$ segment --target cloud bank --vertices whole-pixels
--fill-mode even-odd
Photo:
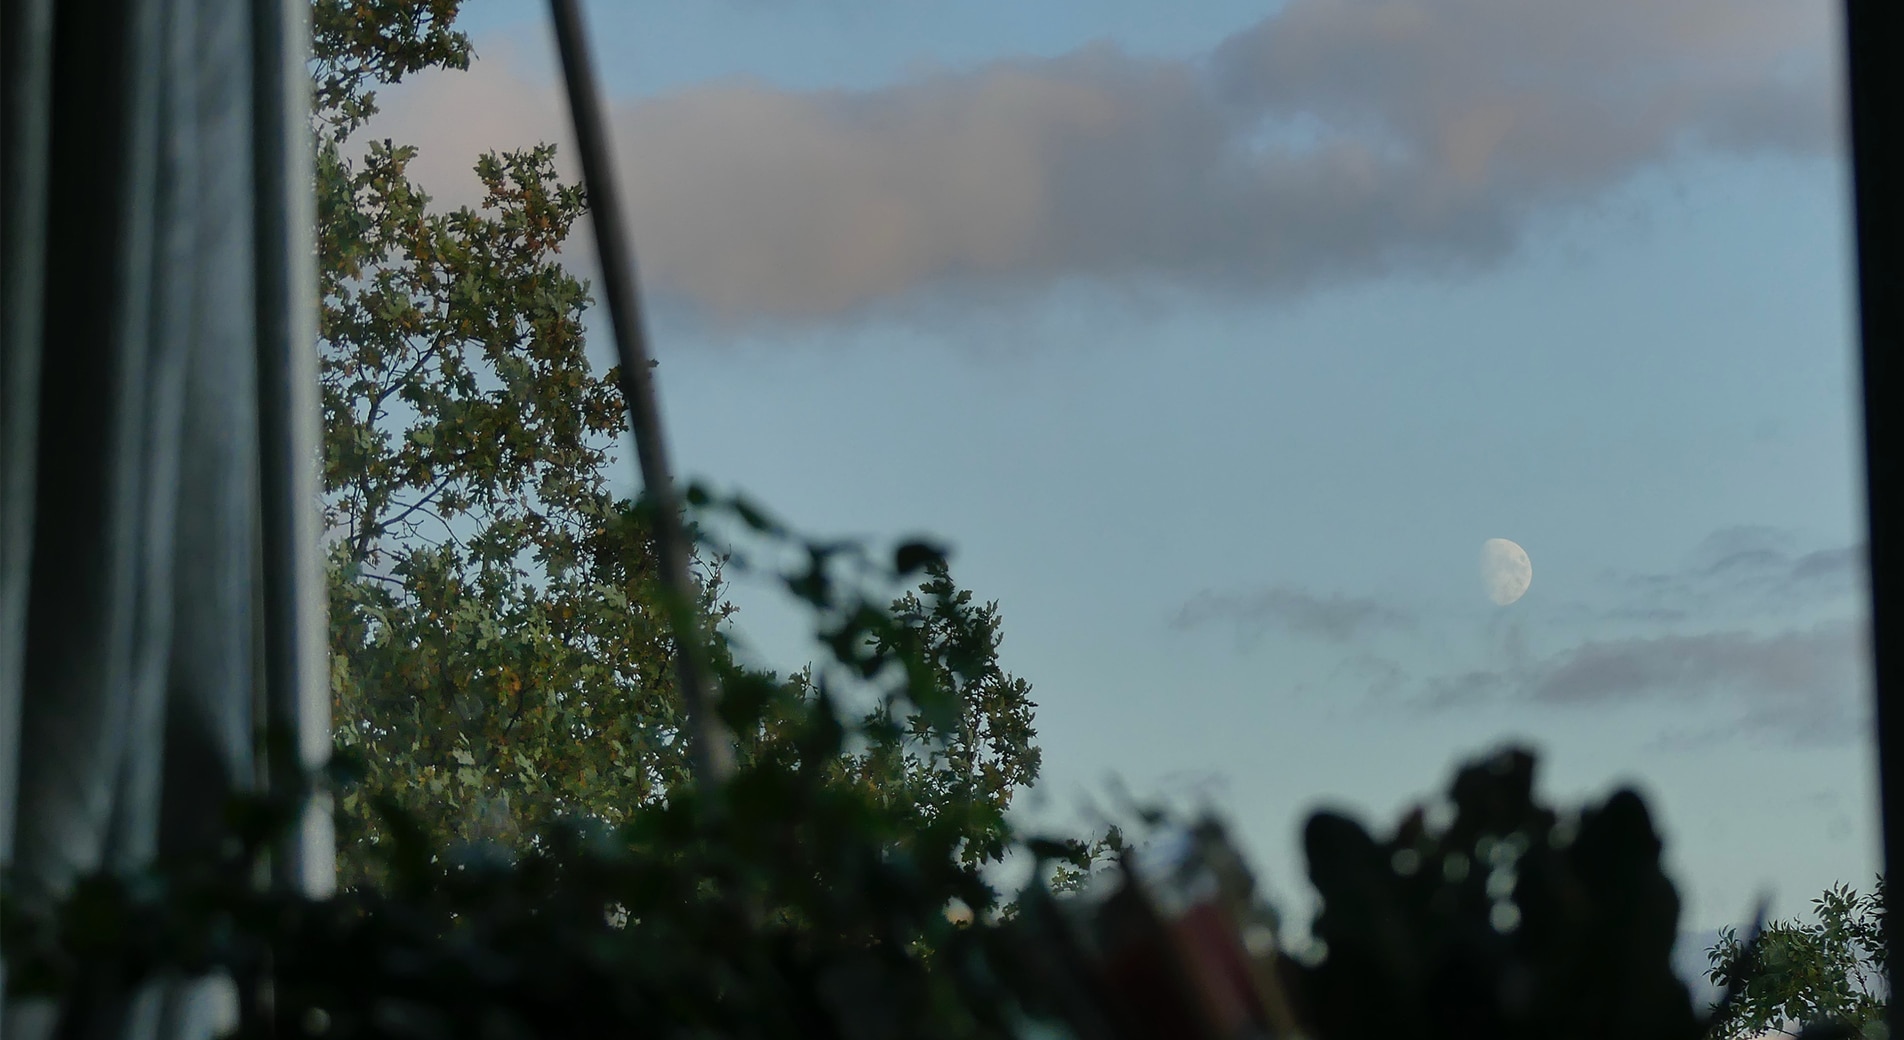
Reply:
[[[1410,626],[1410,615],[1372,599],[1339,595],[1322,596],[1293,587],[1273,587],[1240,594],[1201,593],[1185,604],[1173,618],[1172,627],[1183,631],[1219,624],[1232,624],[1243,637],[1257,637],[1271,630],[1318,637],[1335,642],[1347,642],[1378,630]]]
[[[1606,0],[1588,5],[1512,0],[1296,0],[1192,60],[1153,60],[1103,44],[1051,59],[1008,60],[863,91],[790,92],[751,82],[722,82],[615,106],[613,118],[646,282],[659,294],[730,319],[826,318],[931,287],[1036,289],[1068,279],[1133,280],[1254,293],[1281,293],[1403,269],[1491,262],[1513,247],[1530,218],[1551,207],[1587,201],[1638,172],[1687,153],[1829,155],[1839,147],[1835,16],[1829,6],[1776,0]],[[566,116],[553,89],[492,60],[391,93],[379,131],[423,145],[427,162],[462,170],[477,148],[567,139]]]
[[[1437,648],[1473,635],[1472,617],[1450,625],[1429,610],[1406,610],[1378,598],[1343,594],[1319,595],[1297,587],[1273,584],[1246,591],[1201,593],[1180,607],[1170,625],[1181,632],[1232,626],[1245,644],[1275,633],[1344,647],[1336,678],[1362,685],[1369,698],[1433,712],[1515,703],[1560,710],[1635,705],[1688,709],[1706,717],[1725,735],[1745,732],[1799,742],[1836,744],[1868,734],[1872,697],[1870,630],[1863,597],[1867,568],[1864,542],[1824,548],[1803,545],[1795,533],[1767,527],[1730,527],[1714,531],[1697,545],[1679,570],[1663,574],[1607,575],[1620,602],[1556,614],[1520,616],[1490,631],[1487,649],[1458,668],[1440,672],[1404,668],[1395,657],[1395,638]]]
[[[1870,633],[1863,594],[1868,569],[1865,543],[1806,549],[1793,533],[1766,527],[1731,527],[1715,531],[1697,546],[1683,567],[1671,573],[1626,575],[1614,583],[1625,600],[1600,618],[1626,624],[1578,638],[1553,651],[1533,656],[1519,643],[1502,664],[1426,681],[1422,703],[1431,708],[1503,700],[1567,707],[1641,703],[1721,707],[1717,717],[1733,730],[1775,734],[1801,741],[1840,741],[1865,733],[1871,712]]]
[[[1683,567],[1673,572],[1613,576],[1624,602],[1608,616],[1633,620],[1677,620],[1699,615],[1748,612],[1762,614],[1791,613],[1865,593],[1868,580],[1868,546],[1863,542],[1809,550],[1799,547],[1792,533],[1756,526],[1721,528],[1703,540]]]
[[[1429,681],[1425,706],[1448,707],[1500,699],[1573,707],[1634,703],[1728,705],[1723,715],[1739,730],[1777,734],[1793,740],[1835,742],[1864,733],[1870,711],[1869,628],[1862,619],[1838,619],[1811,626],[1769,631],[1740,630],[1585,641],[1557,654],[1509,669],[1476,671]]]

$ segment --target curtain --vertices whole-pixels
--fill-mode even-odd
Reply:
[[[0,228],[0,796],[0,864],[10,865],[14,899],[45,905],[92,871],[129,872],[219,840],[220,808],[234,791],[287,783],[323,761],[329,729],[318,545],[316,345],[304,0],[5,0],[3,222]],[[0,1023],[3,1036],[211,1036],[221,992],[215,980],[162,980],[131,989],[100,978],[62,1006],[8,999]],[[326,806],[307,804],[304,828],[273,852],[273,883],[317,895],[329,890],[332,860]]]

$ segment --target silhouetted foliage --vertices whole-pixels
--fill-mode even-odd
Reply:
[[[448,856],[389,804],[388,885],[315,902],[230,884],[288,814],[255,802],[231,820],[241,840],[222,864],[178,865],[143,878],[93,877],[54,916],[26,919],[7,906],[3,938],[19,991],[55,993],[81,977],[125,980],[219,969],[272,980],[270,1004],[252,998],[242,1035],[433,1036],[972,1037],[1068,1036],[1081,1040],[1183,1040],[1300,1035],[1325,1040],[1372,1038],[1702,1037],[1710,1030],[1668,964],[1678,909],[1644,805],[1628,790],[1574,813],[1555,813],[1532,800],[1533,757],[1510,749],[1460,769],[1446,823],[1414,812],[1384,841],[1334,812],[1313,815],[1306,834],[1311,875],[1324,900],[1312,930],[1325,951],[1306,965],[1277,952],[1274,919],[1218,823],[1152,830],[1145,855],[1123,846],[1117,870],[1081,896],[1059,896],[1035,878],[1009,915],[963,852],[964,824],[897,810],[869,786],[838,783],[837,764],[864,728],[842,720],[821,676],[797,708],[741,676],[728,716],[755,741],[731,783],[637,810],[619,829],[586,822],[556,827],[523,859]],[[895,624],[828,597],[859,637],[826,670],[876,676],[893,697],[924,662],[862,651]],[[1077,842],[1028,840],[1018,846],[1034,857],[1079,862]],[[978,911],[967,925],[945,913],[955,903]]]
[[[1513,749],[1462,767],[1448,795],[1452,818],[1436,827],[1424,808],[1409,814],[1384,841],[1372,837],[1357,823],[1333,813],[1317,813],[1304,830],[1310,876],[1323,901],[1313,932],[1328,950],[1321,965],[1305,971],[1299,988],[1317,1036],[1332,1040],[1400,1037],[1624,1038],[1646,1040],[1698,1037],[1704,1030],[1670,964],[1680,903],[1660,864],[1661,844],[1639,795],[1627,790],[1565,817],[1533,800],[1534,757]]]

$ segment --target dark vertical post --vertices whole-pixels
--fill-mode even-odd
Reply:
[[[1898,99],[1904,96],[1904,9],[1891,0],[1846,0],[1846,27],[1849,113],[1857,245],[1872,607],[1872,632],[1885,869],[1904,861],[1904,537],[1904,413],[1897,395],[1904,330],[1904,188],[1904,167],[1899,151]],[[1895,965],[1901,948],[1895,923],[1888,941]],[[1899,896],[1893,887],[1888,896],[1894,907]]]
[[[0,7],[0,222],[0,869],[11,864],[26,637],[29,567],[32,549],[40,367],[42,275],[45,258],[45,199],[50,128],[53,4],[48,0],[11,0]],[[0,1006],[5,1002],[5,964],[0,961]]]
[[[733,747],[725,728],[714,712],[715,692],[706,668],[679,495],[671,480],[636,280],[635,259],[630,246],[614,176],[606,125],[576,0],[550,0],[602,271],[604,295],[615,335],[622,391],[628,407],[646,497],[652,513],[660,575],[676,646],[677,675],[692,738],[690,751],[698,780],[717,783],[733,770]]]

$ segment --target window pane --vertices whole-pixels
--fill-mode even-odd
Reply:
[[[1137,795],[1211,800],[1235,821],[1280,901],[1305,916],[1297,827],[1315,804],[1348,805],[1379,826],[1444,783],[1453,761],[1511,740],[1540,750],[1549,797],[1571,804],[1638,782],[1666,834],[1694,966],[1713,929],[1746,921],[1761,892],[1787,917],[1836,881],[1865,888],[1878,868],[1849,238],[1836,11],[1831,5],[1683,0],[1550,7],[1507,2],[1100,4],[1001,1],[956,5],[597,5],[593,13],[657,335],[659,377],[680,470],[744,490],[808,533],[947,538],[960,583],[1000,605],[1005,668],[1033,682],[1044,774],[1024,819],[1081,830],[1118,810],[1105,782],[1115,776]],[[428,74],[385,92],[378,132],[423,146],[414,168],[444,201],[476,200],[466,168],[477,149],[568,139],[540,5],[492,0],[464,13],[480,57],[470,72]],[[804,621],[771,592],[736,575],[737,630],[759,658],[785,670],[812,657]]]

